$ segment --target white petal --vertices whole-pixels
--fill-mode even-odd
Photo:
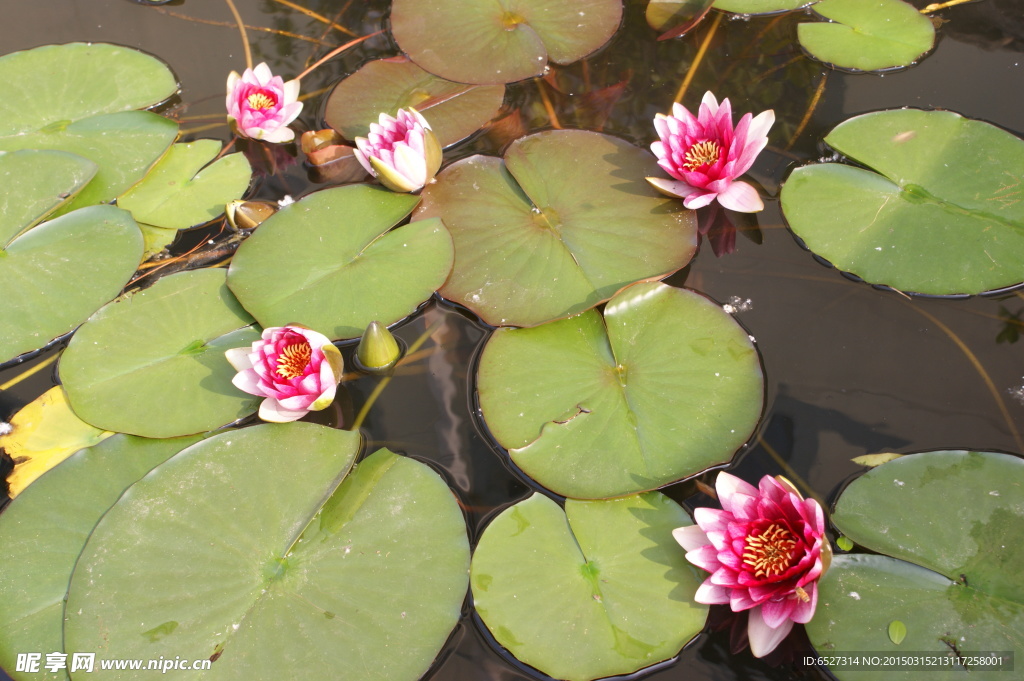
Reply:
[[[253,365],[249,358],[249,354],[252,348],[233,348],[224,352],[227,360],[235,370],[240,372],[248,369],[252,369]]]
[[[265,392],[260,387],[259,383],[260,379],[254,370],[248,369],[236,374],[232,379],[233,385],[244,392],[254,395],[261,396],[265,396]]]
[[[285,143],[294,140],[294,131],[284,125],[272,131],[259,131],[259,134],[252,136],[264,141],[272,143]]]
[[[297,102],[300,91],[300,82],[297,80],[291,80],[284,83],[283,92],[284,101],[287,103]]]
[[[685,182],[663,178],[647,177],[646,180],[656,189],[663,194],[676,198],[684,198],[699,190],[693,187]]]
[[[748,139],[755,139],[761,137],[766,137],[768,132],[775,120],[774,110],[767,110],[754,118],[749,125],[747,136]]]
[[[748,627],[748,640],[752,654],[756,657],[761,658],[773,651],[792,629],[793,622],[787,619],[780,627],[774,629],[767,626],[761,614],[761,605],[749,610]]]
[[[756,189],[746,182],[740,181],[733,181],[725,191],[718,194],[718,201],[723,207],[738,212],[751,213],[763,210],[764,205]]]
[[[716,97],[711,91],[707,91],[702,99],[702,104],[707,106],[711,114],[715,115],[720,107]]]
[[[259,416],[262,420],[270,422],[283,423],[295,421],[306,415],[309,412],[305,410],[290,410],[283,408],[274,398],[267,398],[262,403],[259,410]]]
[[[259,82],[260,85],[265,85],[274,77],[269,67],[264,61],[259,64],[252,71]]]
[[[697,525],[675,528],[672,533],[674,539],[687,551],[691,551],[711,543],[705,532]]]

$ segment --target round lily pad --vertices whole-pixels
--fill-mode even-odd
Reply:
[[[130,48],[108,44],[71,43],[63,45],[49,45],[9,54],[0,58],[0,81],[5,84],[4,95],[0,102],[0,138],[29,133],[57,123],[69,123],[96,115],[151,107],[171,97],[178,89],[177,81],[165,63],[152,56]]]
[[[494,437],[527,475],[560,495],[578,498],[603,498],[656,488],[729,460],[751,435],[763,407],[763,378],[759,358],[746,332],[716,304],[697,293],[657,283],[643,283],[627,288],[608,302],[603,317],[595,311],[529,329],[498,329],[485,346],[479,367],[478,387],[482,415]]]
[[[748,15],[772,13],[797,9],[812,4],[815,0],[715,0],[713,7],[720,10],[735,13]]]
[[[446,298],[470,309],[491,325],[530,326],[581,312],[604,302],[622,288],[640,280],[661,278],[685,266],[694,254],[697,242],[695,214],[651,188],[643,178],[659,172],[653,155],[615,137],[582,130],[540,132],[513,142],[503,159],[478,155],[450,164],[426,190],[414,218],[441,217],[455,241],[455,267],[440,292]]]
[[[910,65],[934,46],[935,30],[930,19],[911,5],[901,0],[823,0],[813,5],[814,12],[831,21],[798,24],[798,37],[800,44],[816,59],[839,67],[867,71],[886,69]]]
[[[404,57],[371,61],[337,85],[327,100],[325,116],[327,124],[350,140],[368,135],[370,123],[376,123],[382,112],[394,117],[399,109],[412,107],[419,111],[429,122],[442,147],[450,146],[471,135],[495,117],[503,101],[505,89],[503,85],[480,86],[453,82],[432,75]]]
[[[621,0],[519,0],[513,4],[489,0],[393,0],[390,18],[392,33],[401,49],[422,68],[446,79],[467,83],[507,83],[542,74],[550,60],[558,64],[567,64],[583,58],[605,44],[619,27],[623,11]]]
[[[144,179],[118,198],[119,207],[130,210],[138,223],[160,228],[180,230],[211,221],[224,214],[226,204],[241,197],[248,188],[252,169],[242,153],[232,153],[216,160],[222,146],[219,140],[204,139],[189,143],[174,144]]]
[[[118,295],[137,267],[142,253],[142,235],[129,213],[111,206],[93,206],[76,211],[32,228],[8,244],[0,253],[0,291],[4,291],[4,303],[0,311],[0,362],[42,346],[52,339],[73,329],[105,303]]]
[[[1019,201],[1020,178],[1024,176],[1024,141],[992,125],[950,112],[903,109],[864,114],[843,122],[824,139],[832,148],[875,171],[832,162],[801,167],[792,173],[781,191],[781,206],[790,228],[814,253],[871,283],[887,285],[902,291],[930,294],[973,294],[1014,285],[1024,280],[1024,201]]]
[[[1024,645],[1024,585],[1020,567],[1024,562],[1024,459],[1000,453],[964,451],[940,451],[904,456],[872,469],[849,485],[838,500],[832,519],[839,531],[861,546],[886,555],[849,554],[837,557],[819,584],[818,612],[806,629],[818,652],[899,654],[903,651],[940,656],[952,664],[928,670],[930,679],[960,679],[964,672],[956,666],[956,655],[966,658],[979,651],[1013,651]],[[841,679],[883,680],[916,678],[920,671],[908,665],[897,669],[850,669],[837,666],[831,670]],[[984,665],[971,665],[971,678],[994,679],[1006,677],[1005,672],[987,671]],[[893,621],[902,623],[905,636],[899,644],[890,636]]]
[[[646,10],[645,17],[649,26],[663,33],[659,36],[659,40],[663,40],[681,36],[698,24],[705,16],[715,0],[650,0]]]
[[[704,627],[708,608],[692,600],[702,578],[672,538],[672,529],[692,524],[682,507],[658,492],[607,501],[566,501],[564,512],[556,503],[539,493],[503,511],[484,531],[473,557],[471,573],[474,606],[497,641],[519,659],[554,678],[581,681],[629,673],[672,657]]]
[[[247,346],[260,338],[260,332],[252,326],[253,321],[227,289],[224,270],[212,269],[184,272],[162,278],[150,288],[120,298],[103,307],[78,330],[59,362],[59,372],[73,410],[84,420],[100,428],[150,437],[170,437],[211,430],[255,411],[258,400],[230,384],[235,372],[223,355],[227,349]]]
[[[261,425],[212,437],[177,455],[130,488],[98,524],[85,547],[72,578],[66,610],[65,645],[68,650],[89,650],[104,658],[211,660],[203,679],[290,679],[298,663],[312,679],[342,678],[354,675],[366,680],[415,681],[427,670],[458,620],[468,581],[469,551],[463,515],[446,483],[425,465],[382,450],[363,461],[346,477],[359,448],[359,434],[306,423]],[[136,679],[138,671],[97,669],[89,679]],[[163,675],[169,679],[195,679],[196,671],[175,669]]]
[[[0,181],[5,189],[0,198],[0,247],[5,247],[12,239],[40,221],[75,194],[91,180],[96,173],[97,167],[91,160],[67,152],[47,150],[23,150],[14,152],[0,153]]]
[[[7,568],[0,572],[0,597],[5,605],[0,611],[0,667],[13,673],[16,681],[35,681],[39,679],[68,679],[65,671],[30,673],[15,672],[18,652],[63,650],[64,599],[75,563],[89,535],[100,518],[128,487],[155,467],[181,450],[199,440],[201,436],[155,440],[118,434],[94,446],[81,450],[42,477],[6,508],[0,518],[0,540],[7,558]]]
[[[426,220],[392,230],[418,204],[419,198],[367,185],[352,185],[319,191],[277,212],[260,225],[259,229],[241,245],[233,259],[228,276],[229,286],[244,306],[264,327],[301,323],[335,339],[359,337],[372,321],[390,325],[415,311],[444,282],[452,267],[453,249],[451,237],[440,220]]]

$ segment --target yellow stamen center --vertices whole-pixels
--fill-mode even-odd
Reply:
[[[716,141],[705,140],[692,145],[685,155],[685,161],[683,165],[688,171],[693,171],[702,166],[714,164],[719,159],[720,151],[720,147]]]
[[[269,95],[263,92],[254,92],[247,97],[246,100],[251,109],[264,110],[272,108],[276,103],[276,99]]]
[[[310,361],[312,352],[311,347],[307,341],[297,343],[286,346],[278,357],[276,373],[280,376],[286,379],[291,379],[303,375],[304,372]]]
[[[792,553],[797,544],[796,538],[786,529],[773,523],[757,535],[752,535],[747,537],[742,561],[753,569],[755,577],[775,577],[786,571],[792,565]]]

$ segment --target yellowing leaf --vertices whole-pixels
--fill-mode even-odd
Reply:
[[[872,454],[855,457],[851,461],[856,464],[868,467],[875,467],[896,459],[903,455],[896,453],[888,453],[882,453]]]
[[[64,391],[59,385],[52,388],[16,413],[9,424],[13,427],[10,433],[0,436],[0,445],[15,462],[14,469],[7,478],[10,498],[14,498],[34,480],[78,450],[95,445],[113,434],[83,422],[69,407]]]

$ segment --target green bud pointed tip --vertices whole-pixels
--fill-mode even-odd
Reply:
[[[360,363],[366,368],[372,370],[381,370],[388,369],[396,363],[401,355],[401,350],[395,338],[388,329],[377,321],[373,321],[367,328],[360,341],[356,353]]]

